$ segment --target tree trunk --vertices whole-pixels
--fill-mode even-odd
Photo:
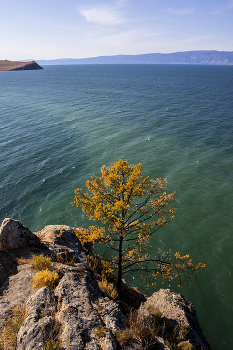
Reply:
[[[118,296],[122,295],[121,294],[122,275],[122,249],[123,237],[121,233],[119,236],[118,257],[118,275],[117,286]]]

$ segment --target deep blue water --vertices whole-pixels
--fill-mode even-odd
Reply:
[[[50,224],[61,224],[88,227],[88,222],[82,213],[70,205],[76,187],[83,187],[92,174],[100,175],[100,168],[103,164],[111,165],[121,157],[133,164],[143,163],[143,174],[151,178],[166,177],[168,181],[167,192],[176,191],[176,202],[177,212],[173,223],[157,233],[152,243],[154,251],[172,249],[183,254],[189,253],[194,262],[204,262],[207,266],[197,279],[182,289],[172,286],[175,291],[180,292],[193,302],[198,314],[200,324],[213,350],[232,349],[233,304],[232,300],[233,280],[233,261],[232,257],[233,243],[233,179],[233,66],[138,65],[79,65],[75,66],[45,66],[43,71],[28,71],[0,72],[0,221],[7,216],[19,220],[33,231]],[[157,288],[145,289],[139,279],[131,281],[149,295]]]

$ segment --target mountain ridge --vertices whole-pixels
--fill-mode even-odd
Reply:
[[[125,55],[103,56],[84,58],[79,59],[67,58],[48,60],[37,60],[38,64],[43,65],[62,65],[85,64],[187,64],[210,65],[233,65],[233,51],[200,50],[195,51],[191,51],[168,53],[165,54],[161,53],[153,53],[134,55]]]

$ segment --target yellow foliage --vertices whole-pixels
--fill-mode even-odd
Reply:
[[[195,350],[195,348],[191,343],[187,342],[182,342],[178,344],[176,348],[178,350]]]
[[[111,240],[110,237],[110,235],[105,236],[105,229],[101,227],[95,226],[91,226],[90,225],[89,230],[82,230],[75,228],[74,227],[74,231],[77,237],[80,241],[83,246],[85,243],[94,242],[107,242]]]
[[[105,294],[111,299],[114,300],[118,297],[118,293],[115,286],[107,281],[106,279],[102,279],[101,281],[98,281],[98,285],[101,291]]]
[[[52,262],[51,258],[41,255],[39,256],[37,256],[33,257],[32,262],[32,264],[34,268],[35,269],[40,271],[50,267]]]
[[[56,284],[58,281],[59,277],[58,273],[54,271],[50,271],[47,269],[37,273],[32,279],[32,284],[34,288],[39,289],[46,286],[50,288],[55,288]]]
[[[110,264],[109,263],[105,261],[100,259],[98,256],[94,255],[95,256],[89,256],[89,261],[92,268],[98,272],[101,276],[106,277],[110,276],[113,272],[113,269],[112,269]]]
[[[90,226],[89,230],[82,231],[78,230],[75,231],[82,244],[89,242],[96,243],[103,243],[114,252],[113,257],[107,260],[113,267],[118,269],[118,291],[120,292],[120,287],[122,276],[131,273],[132,270],[137,270],[141,269],[144,273],[149,273],[149,280],[153,279],[155,284],[158,275],[169,282],[173,279],[180,285],[197,273],[204,267],[204,264],[193,264],[188,255],[182,256],[177,252],[172,258],[170,251],[157,257],[150,257],[149,252],[150,248],[149,241],[150,237],[159,229],[172,222],[174,218],[175,208],[167,209],[168,205],[175,201],[174,196],[175,192],[168,194],[165,191],[168,180],[159,178],[152,181],[142,175],[142,164],[132,165],[121,159],[112,166],[108,167],[104,165],[101,168],[101,178],[93,175],[90,180],[86,182],[87,192],[84,194],[81,188],[75,189],[75,199],[71,204],[83,210],[87,215],[90,220],[101,221],[105,227],[94,226]]]

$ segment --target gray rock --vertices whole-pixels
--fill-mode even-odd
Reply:
[[[157,292],[156,292],[143,303],[139,309],[139,314],[141,314],[145,317],[146,316],[150,316],[151,309],[154,310],[158,309],[161,313],[163,318],[166,319],[167,324],[172,328],[179,326],[179,337],[184,341],[188,341],[197,349],[206,350],[210,349],[210,346],[203,335],[201,327],[200,327],[195,309],[192,303],[185,298],[180,294],[175,293],[169,289],[161,289]]]
[[[40,241],[38,237],[31,232],[26,226],[22,225],[19,221],[11,219],[12,218],[7,218],[5,219],[4,219],[0,228],[0,250],[7,251],[21,248],[27,246],[35,246],[40,245]]]
[[[0,249],[0,288],[1,288],[7,277],[12,273],[15,268],[14,261],[14,256],[9,253],[10,252],[2,251]]]
[[[17,350],[42,350],[47,339],[52,339],[54,327],[60,328],[57,334],[60,344],[63,348],[68,350],[117,350],[117,344],[113,333],[118,329],[126,327],[125,318],[118,305],[104,295],[100,290],[97,283],[93,277],[89,272],[78,272],[78,268],[74,272],[74,267],[65,274],[54,291],[46,287],[42,288],[34,294],[29,297],[26,303],[27,315],[18,333],[17,344]]]
[[[56,254],[63,256],[67,256],[68,259],[72,259],[72,254],[74,254],[76,258],[76,262],[83,262],[88,263],[88,260],[80,242],[75,234],[74,230],[70,227],[65,225],[48,225],[41,230],[35,233],[40,239],[43,243],[47,245],[49,249],[56,251]],[[65,252],[63,246],[68,247]],[[60,251],[58,250],[60,245]]]
[[[15,275],[10,276],[8,281],[5,282],[2,287],[2,292],[0,296],[0,334],[2,330],[5,322],[5,321],[11,312],[11,309],[24,304],[30,295],[34,292],[32,286],[32,278],[36,272],[32,270],[30,265],[21,265],[16,267],[16,271]]]
[[[62,332],[60,338],[64,345],[65,349],[74,350],[98,349],[115,350],[117,346],[113,333],[114,330],[117,330],[118,324],[121,324],[121,329],[126,324],[125,319],[118,305],[113,302],[103,295],[94,279],[88,272],[83,275],[69,272],[64,276],[55,290],[55,295],[58,299],[58,312],[57,317],[61,324],[61,328]]]
[[[4,251],[0,250],[0,293],[0,333],[11,316],[11,310],[17,306],[26,304],[27,314],[23,324],[18,333],[17,344],[17,350],[44,350],[46,341],[50,339],[57,339],[63,350],[117,350],[117,343],[114,335],[119,329],[124,330],[127,326],[126,320],[118,304],[102,293],[94,277],[95,273],[88,265],[88,259],[79,241],[71,227],[62,225],[51,225],[36,233],[35,235],[19,222],[11,219],[5,219],[0,230],[0,245]],[[139,316],[148,321],[151,316],[151,310],[160,309],[162,324],[167,332],[175,326],[182,345],[190,347],[192,343],[196,350],[206,350],[210,348],[198,323],[196,312],[192,304],[182,296],[171,291],[162,289],[147,299],[143,297],[135,307],[137,308],[142,300],[146,300],[139,308]],[[36,273],[29,264],[16,266],[13,258],[23,256],[27,263],[34,253],[59,257],[53,263],[52,268],[57,271],[61,279],[54,292],[45,286],[35,293],[32,287],[32,278]],[[162,350],[169,350],[165,343],[166,334],[162,332],[156,333],[157,339],[156,348]],[[142,343],[136,341],[136,343],[125,346],[125,350],[142,350]],[[125,286],[122,292],[128,295],[129,291]],[[155,326],[157,332],[158,324],[151,322],[150,325]],[[130,295],[132,299],[132,290]]]
[[[17,350],[43,350],[45,342],[49,338],[55,323],[55,319],[54,318],[56,305],[53,291],[46,287],[43,287],[33,295],[27,300],[26,306],[28,310],[26,319],[24,320],[23,324],[18,333],[17,342]]]

